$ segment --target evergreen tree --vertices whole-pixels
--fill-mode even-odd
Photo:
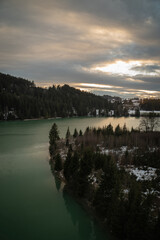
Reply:
[[[145,239],[147,229],[148,225],[147,223],[148,217],[148,211],[145,210],[143,206],[143,201],[139,184],[134,181],[132,183],[128,197],[128,205],[127,210],[128,216],[128,220],[126,228],[126,238],[129,239],[136,239],[140,238],[141,239]]]
[[[110,124],[109,124],[106,129],[106,132],[108,135],[113,134],[113,126]]]
[[[66,139],[69,139],[70,135],[70,133],[69,126],[66,133]]]
[[[49,141],[51,148],[52,146],[56,149],[57,146],[56,141],[60,139],[59,137],[59,133],[58,128],[56,124],[55,122],[52,126],[52,127],[49,133]]]
[[[69,145],[69,139],[67,137],[66,142],[66,147],[69,147],[70,143]]]
[[[85,149],[83,156],[81,159],[80,164],[80,171],[83,176],[88,176],[91,172],[93,165],[93,153],[91,149],[89,148],[87,149]]]
[[[116,136],[120,136],[122,134],[122,130],[119,124],[118,124],[115,129],[115,134]]]
[[[126,123],[125,123],[122,130],[123,134],[126,134],[128,131],[126,125]]]
[[[75,128],[73,136],[75,139],[78,135],[78,132],[76,128]]]
[[[81,129],[79,132],[79,136],[82,136],[83,134]]]
[[[110,223],[111,224],[113,216],[113,212],[118,208],[118,201],[121,188],[120,183],[117,167],[116,166],[111,159],[109,159],[105,161],[103,169],[104,169],[104,174],[102,175],[102,179],[98,190],[97,191],[96,196],[95,194],[94,204],[96,208],[97,212],[99,212],[102,217],[108,219],[108,223]]]
[[[54,167],[55,171],[61,171],[63,169],[62,164],[62,160],[60,154],[58,153],[55,157],[55,166]]]
[[[72,158],[72,151],[71,146],[70,144],[68,151],[65,162],[64,163],[64,175],[67,181],[69,181],[70,177],[70,166]]]
[[[76,176],[77,173],[79,169],[79,155],[77,151],[74,151],[74,154],[72,158],[71,157],[70,168],[70,172],[71,176]]]
[[[135,117],[140,117],[140,110],[137,108],[135,111]]]

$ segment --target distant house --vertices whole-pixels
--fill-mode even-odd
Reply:
[[[73,106],[72,108],[73,114],[76,115],[77,115],[77,112],[75,108]]]
[[[134,110],[128,110],[128,114],[131,116],[135,116],[136,111]]]
[[[99,116],[99,109],[96,109],[96,116]]]
[[[114,110],[110,110],[108,113],[109,116],[114,116]]]

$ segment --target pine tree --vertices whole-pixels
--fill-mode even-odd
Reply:
[[[55,171],[61,171],[63,169],[62,164],[62,160],[60,154],[58,153],[55,158],[55,166],[54,167]]]
[[[113,126],[110,124],[109,124],[106,129],[106,132],[108,135],[113,134]]]
[[[49,149],[51,156],[54,152],[54,151],[57,147],[56,141],[60,139],[59,136],[58,128],[55,122],[52,126],[52,127],[49,133],[49,141],[50,145]]]
[[[122,130],[119,124],[118,124],[115,129],[115,135],[117,135],[118,136],[122,134]]]
[[[68,126],[68,128],[66,134],[66,145],[68,148],[69,144],[70,132],[69,127]]]
[[[70,135],[70,133],[69,126],[66,133],[66,139],[69,139]]]
[[[79,136],[82,136],[83,134],[81,129],[79,132]]]
[[[56,123],[55,122],[52,126],[52,127],[49,133],[49,138],[51,146],[53,143],[54,145],[56,141],[60,139],[59,137],[59,133],[58,128]]]
[[[88,176],[91,172],[93,165],[93,153],[90,148],[89,148],[85,150],[82,159],[81,157],[80,166],[80,172],[81,172],[83,176]]]
[[[67,181],[69,181],[70,177],[70,166],[72,158],[72,151],[71,146],[70,144],[68,151],[65,162],[64,163],[64,175]]]
[[[75,139],[78,135],[78,132],[76,128],[75,128],[73,136]]]
[[[79,167],[79,155],[77,151],[74,151],[74,154],[71,160],[70,167],[70,172],[71,176],[75,176],[77,174]]]
[[[123,127],[123,130],[122,130],[124,134],[126,134],[128,130],[127,131],[126,122]]]

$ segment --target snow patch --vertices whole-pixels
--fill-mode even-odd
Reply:
[[[129,166],[131,167],[126,168],[126,171],[130,173],[132,176],[132,174],[136,176],[137,181],[150,180],[151,180],[155,178],[156,178],[157,174],[156,173],[156,168],[153,168],[149,167],[144,170],[142,167],[138,168],[133,166]]]

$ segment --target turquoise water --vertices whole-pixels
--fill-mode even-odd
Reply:
[[[71,197],[63,191],[63,186],[60,186],[60,182],[54,178],[50,170],[48,147],[48,134],[53,122],[56,122],[59,128],[61,137],[64,137],[69,125],[71,133],[75,128],[84,130],[88,126],[103,126],[111,123],[115,125],[120,122],[122,126],[125,121],[128,127],[134,126],[138,126],[140,120],[132,118],[74,118],[72,119],[40,120],[5,122],[0,122],[0,210],[0,239],[5,240],[66,240],[97,240],[110,239],[109,235],[103,233],[101,229]]]

